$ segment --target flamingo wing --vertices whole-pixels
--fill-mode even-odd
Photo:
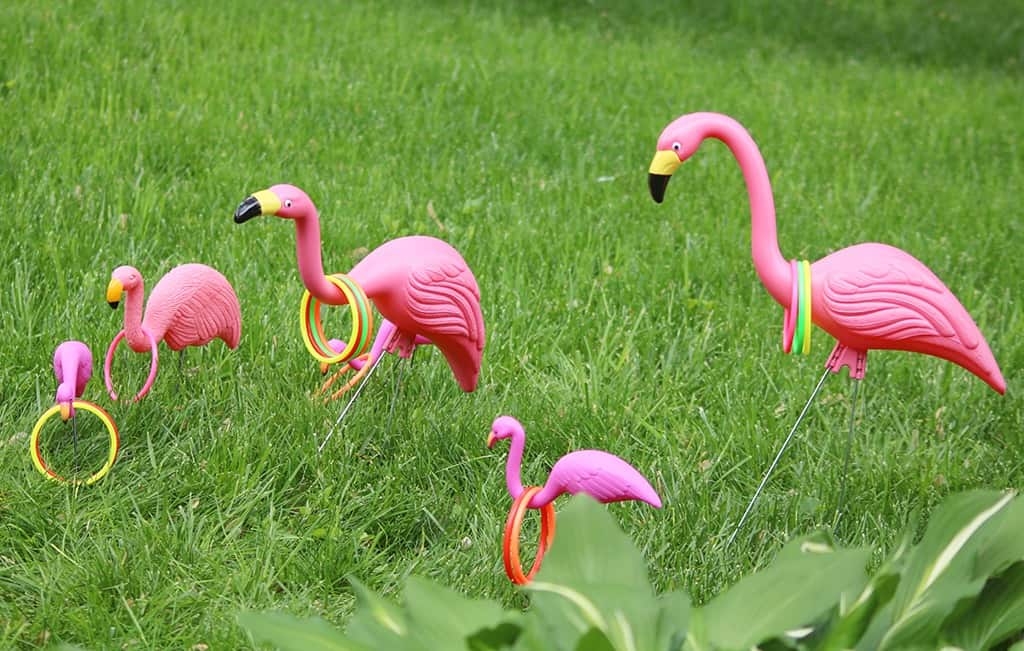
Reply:
[[[872,264],[828,272],[822,297],[829,317],[842,329],[858,338],[874,341],[873,348],[901,348],[918,340],[943,341],[953,346],[974,350],[983,338],[970,316],[949,289],[923,264],[908,254],[892,247],[885,248],[900,252],[898,256],[888,255],[881,259],[876,256]]]
[[[423,334],[432,339],[437,335],[465,338],[477,352],[482,351],[485,341],[485,336],[479,289],[472,273],[464,263],[446,262],[413,271],[410,275],[407,290],[409,314],[417,321]]]
[[[637,470],[624,460],[607,452],[596,450],[583,450],[568,454],[556,463],[544,488],[531,503],[552,499],[560,493],[567,492],[572,494],[585,493],[603,503],[628,500],[639,500],[660,508],[661,501],[651,485]]]

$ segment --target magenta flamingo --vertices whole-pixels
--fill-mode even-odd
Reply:
[[[378,329],[369,353],[365,356],[360,356],[347,362],[347,367],[360,372],[366,363],[373,365],[387,351],[387,345],[391,343],[391,338],[396,336],[397,329],[393,323],[384,318]],[[407,350],[398,350],[399,357],[409,358],[417,346],[431,344],[430,340],[420,335],[415,335],[412,347]],[[346,341],[335,339],[330,339],[327,344],[335,351],[341,351],[345,349]],[[330,365],[325,362],[320,362],[321,373],[325,375]]]
[[[419,336],[434,344],[444,355],[460,387],[468,393],[476,389],[485,337],[479,290],[473,274],[458,251],[444,241],[429,236],[407,236],[386,242],[371,252],[347,273],[358,284],[383,316],[395,326],[396,331],[384,345],[387,351],[401,350],[411,352]],[[319,216],[316,207],[304,191],[292,185],[280,184],[249,196],[235,209],[235,223],[243,223],[257,216],[272,215],[293,220],[296,228],[297,259],[301,278],[312,295],[325,304],[341,305],[346,302],[344,294],[326,279],[322,265]]]
[[[844,365],[855,380],[863,379],[869,349],[893,349],[927,354],[954,362],[980,378],[1001,394],[1005,392],[1005,381],[985,339],[966,310],[944,284],[921,262],[900,249],[880,243],[865,243],[838,250],[811,265],[811,314],[813,322],[837,339],[826,365],[825,373],[783,445],[740,522],[740,527],[829,372],[838,373]],[[751,135],[736,121],[718,113],[685,114],[668,125],[658,138],[657,151],[649,170],[649,189],[654,200],[660,204],[672,174],[708,137],[720,140],[728,146],[742,170],[750,198],[752,221],[752,253],[756,271],[771,296],[786,309],[794,309],[791,290],[795,283],[792,264],[786,261],[778,248],[775,209],[766,166]],[[856,394],[851,409],[851,438]]]
[[[544,486],[528,503],[529,508],[541,508],[549,504],[560,495],[584,493],[603,503],[632,500],[645,502],[656,508],[662,508],[661,500],[649,482],[631,465],[615,455],[600,450],[581,450],[566,454],[555,463]],[[506,466],[506,481],[508,492],[516,500],[525,492],[520,477],[520,471],[526,436],[524,429],[518,420],[510,416],[500,416],[493,421],[487,445],[490,449],[497,440],[512,438]]]
[[[61,418],[65,422],[76,414],[72,402],[83,395],[86,385],[92,375],[93,358],[90,350],[87,345],[80,341],[70,340],[61,343],[55,350],[53,360],[53,366],[58,385],[56,391],[55,402],[60,405]]]
[[[150,351],[153,359],[150,376],[144,389],[136,397],[136,401],[148,392],[156,371],[156,345],[164,340],[171,350],[184,352],[187,346],[202,346],[219,337],[231,350],[238,346],[241,334],[241,318],[239,302],[231,285],[221,273],[206,265],[193,263],[177,266],[161,278],[151,292],[143,315],[144,284],[141,273],[132,266],[121,266],[114,270],[106,292],[107,301],[115,310],[118,306],[121,296],[125,295],[124,328],[112,342],[105,363],[105,380],[112,399],[117,400],[110,378],[110,364],[117,344],[121,338],[127,338],[129,347],[136,352]]]

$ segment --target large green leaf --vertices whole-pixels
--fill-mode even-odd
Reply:
[[[914,526],[910,525],[904,530],[899,544],[860,591],[844,594],[841,600],[838,615],[826,633],[814,647],[820,651],[840,651],[854,647],[869,627],[877,613],[890,601],[899,584],[901,573],[906,564],[907,555],[911,546]]]
[[[238,623],[249,632],[257,642],[270,643],[282,651],[368,651],[373,648],[347,639],[336,629],[324,620],[317,618],[300,619],[284,613],[264,612],[245,612],[238,616]]]
[[[974,491],[950,497],[936,509],[921,542],[912,552],[893,601],[892,622],[880,643],[880,649],[898,649],[936,639],[943,622],[960,600],[976,595],[984,587],[985,577],[976,576],[977,553],[989,542],[1002,538],[1000,522],[1005,517],[1014,494],[989,491]]]
[[[792,540],[768,568],[745,578],[710,602],[703,610],[703,620],[708,640],[716,646],[731,649],[747,649],[765,640],[783,635],[787,631],[807,625],[835,606],[843,593],[859,589],[866,581],[865,567],[870,553],[867,549],[837,550],[817,538]]]
[[[988,649],[1001,642],[1013,634],[1024,630],[1024,563],[1017,563],[999,576],[989,580],[979,595],[955,617],[947,621],[943,627],[943,637],[949,645],[954,645],[967,651]]]
[[[677,634],[685,634],[688,615],[688,602],[676,596],[666,601],[657,600],[648,579],[644,560],[631,541],[620,529],[606,508],[587,496],[583,495],[574,498],[559,515],[557,537],[536,578],[526,589],[531,592],[534,613],[555,649],[573,649],[580,637],[593,628],[599,630],[617,651],[637,651],[657,648],[658,639],[668,640]]]
[[[485,600],[470,599],[454,591],[419,577],[411,577],[407,583],[404,595],[409,625],[408,636],[416,640],[420,648],[429,650],[444,649],[467,649],[467,638],[486,629],[492,629],[503,623],[507,615],[498,604]]]
[[[352,576],[347,578],[356,595],[356,612],[347,626],[346,633],[349,638],[375,648],[387,648],[389,644],[396,648],[404,644],[402,640],[408,629],[405,614],[397,607],[376,594]]]

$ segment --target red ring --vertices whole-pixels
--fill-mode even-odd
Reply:
[[[540,568],[543,556],[550,547],[554,539],[556,518],[553,506],[550,502],[541,508],[541,530],[539,536],[538,549],[530,571],[524,575],[519,554],[519,541],[521,525],[530,501],[542,488],[535,486],[527,488],[513,503],[506,522],[503,544],[503,558],[506,574],[512,582],[518,585],[528,584]]]

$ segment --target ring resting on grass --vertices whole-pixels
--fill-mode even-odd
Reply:
[[[537,485],[525,489],[522,495],[515,499],[507,517],[503,541],[503,558],[506,574],[512,582],[518,585],[528,584],[540,568],[543,557],[553,541],[555,532],[556,515],[551,502],[541,508],[541,527],[536,555],[528,573],[524,574],[519,553],[521,526],[530,500],[543,489]]]
[[[346,362],[363,354],[369,346],[373,332],[373,315],[369,300],[357,282],[347,275],[338,273],[324,278],[341,291],[349,308],[352,319],[352,329],[347,343],[342,350],[335,350],[328,339],[324,334],[321,317],[322,302],[306,288],[300,302],[299,320],[303,341],[310,354],[321,363],[330,364]]]
[[[555,463],[544,486],[524,488],[520,478],[520,470],[525,443],[525,430],[517,420],[510,416],[499,416],[493,423],[486,445],[491,449],[496,441],[511,438],[511,444],[506,466],[506,486],[514,501],[506,523],[503,547],[504,560],[507,576],[516,584],[527,584],[541,566],[542,558],[554,539],[555,515],[552,504],[559,495],[585,493],[602,503],[630,500],[643,501],[657,508],[662,506],[660,498],[643,475],[621,458],[601,450],[582,450],[569,453]],[[531,569],[527,574],[523,574],[519,556],[519,533],[524,513],[528,509],[541,509],[541,530],[538,551]]]
[[[47,421],[62,410],[62,404],[55,404],[42,414],[32,430],[30,441],[30,452],[33,463],[39,472],[49,479],[60,482],[90,485],[102,479],[111,469],[116,459],[119,448],[119,436],[117,428],[113,420],[105,410],[91,402],[83,400],[75,399],[71,403],[75,410],[83,410],[97,416],[104,425],[109,435],[109,446],[106,460],[103,466],[83,482],[75,480],[68,480],[53,470],[44,460],[41,451],[41,431]]]

